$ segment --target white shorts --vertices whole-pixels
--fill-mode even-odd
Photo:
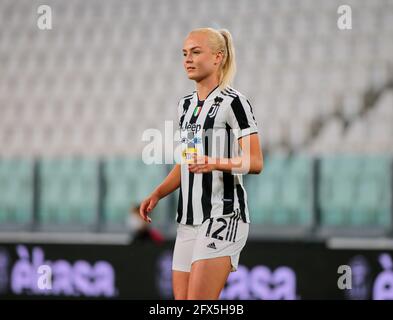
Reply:
[[[190,272],[192,263],[197,260],[213,258],[225,256],[230,256],[232,266],[231,273],[237,270],[240,254],[247,241],[249,230],[249,224],[242,221],[239,211],[234,213],[219,217],[209,219],[200,225],[188,225],[178,223],[177,230],[177,235],[173,255],[172,270]]]

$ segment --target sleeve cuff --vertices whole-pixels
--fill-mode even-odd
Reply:
[[[243,137],[258,133],[258,130],[255,128],[248,128],[246,129],[240,130],[238,133],[237,138],[236,136],[237,140],[238,140]]]

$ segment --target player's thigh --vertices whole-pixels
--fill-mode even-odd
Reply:
[[[204,259],[194,261],[191,268],[190,276],[188,286],[187,299],[196,300],[211,300],[218,299],[221,291],[223,288],[231,271],[231,260],[229,256],[223,256],[214,258]]]
[[[196,228],[192,226],[178,224],[175,244],[173,253],[172,268],[172,278],[173,294],[175,299],[186,299],[187,295],[189,275],[191,270],[192,258],[194,246],[197,234]]]
[[[234,272],[237,270],[240,254],[248,238],[249,224],[242,221],[239,210],[232,213],[224,217],[212,218],[204,222],[198,230],[198,234],[194,248],[190,278],[189,282],[188,299],[218,299],[221,290],[224,286],[230,272]]]

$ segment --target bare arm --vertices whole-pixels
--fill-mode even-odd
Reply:
[[[177,189],[180,185],[180,165],[178,164],[177,163],[164,180],[153,192],[153,193],[161,199],[163,198]]]
[[[259,139],[257,134],[253,134],[239,139],[239,143],[242,150],[242,156],[230,159],[218,159],[216,166],[216,170],[230,172],[233,170],[234,173],[243,173],[258,174],[262,171],[263,167],[263,158],[262,151],[260,146]]]
[[[158,201],[174,191],[180,186],[180,181],[181,176],[180,169],[180,165],[176,164],[161,184],[154,190],[150,196],[143,200],[140,206],[140,215],[146,222],[151,222],[151,218],[147,216],[151,212],[158,202]]]
[[[259,174],[263,168],[263,159],[262,150],[260,146],[259,139],[257,134],[252,134],[239,139],[239,144],[242,150],[241,156],[233,158],[210,158],[206,156],[202,157],[197,157],[196,164],[189,164],[189,171],[195,173],[203,173],[210,172],[214,170],[217,170],[226,172]]]

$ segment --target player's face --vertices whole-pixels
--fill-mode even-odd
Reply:
[[[194,80],[198,82],[209,76],[218,70],[219,61],[216,54],[214,54],[208,45],[207,38],[206,34],[200,33],[192,33],[185,39],[183,49],[183,55],[184,57],[183,61],[184,67],[189,79]]]

